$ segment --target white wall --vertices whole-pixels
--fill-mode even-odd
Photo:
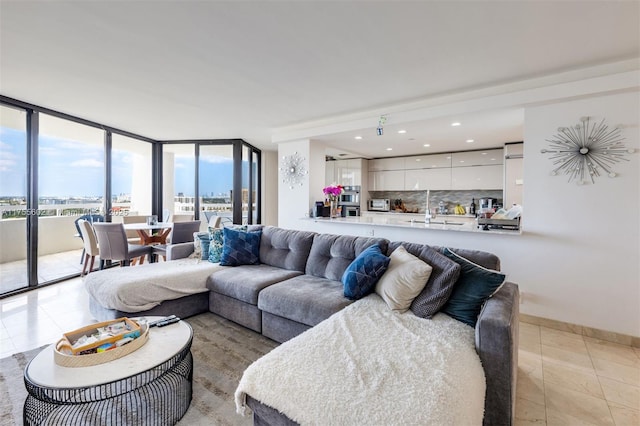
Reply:
[[[638,92],[599,96],[525,108],[524,198],[523,235],[509,235],[475,234],[450,231],[437,231],[334,224],[300,220],[300,212],[287,216],[281,227],[354,235],[374,235],[390,239],[489,251],[498,255],[510,281],[518,283],[523,294],[522,313],[640,337],[640,152],[639,131],[640,99]],[[620,176],[615,178],[599,177],[595,183],[582,186],[567,182],[564,176],[549,176],[553,166],[547,156],[539,153],[559,127],[577,124],[581,116],[592,116],[613,125],[624,124],[625,145],[636,149],[636,153],[626,156],[630,161],[614,166]],[[280,206],[289,205],[293,197],[281,197]],[[306,200],[306,195],[296,192],[296,196]]]
[[[325,200],[322,190],[325,186],[325,156],[326,148],[323,144],[305,139],[292,142],[278,144],[278,176],[277,180],[278,188],[278,227],[294,229],[298,227],[301,219],[309,216],[315,201]],[[304,158],[304,166],[308,173],[302,180],[302,185],[295,185],[291,189],[289,184],[282,183],[282,175],[279,169],[283,163],[283,158],[290,155],[296,152]]]

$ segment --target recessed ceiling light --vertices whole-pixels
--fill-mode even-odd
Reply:
[[[398,133],[400,134],[404,134],[408,132],[405,130],[399,130]]]
[[[422,146],[426,147],[430,147],[430,144],[425,144]]]
[[[451,126],[456,127],[456,126],[460,126],[462,124],[459,122],[453,122],[452,121]]]
[[[386,148],[387,151],[391,151],[394,149],[392,148]]]
[[[447,157],[445,158],[447,159],[451,159],[451,157],[449,156]]]
[[[436,168],[438,166],[434,164],[434,165],[431,166],[434,168]]]
[[[486,152],[482,152],[481,155],[487,155],[487,153]]]
[[[416,140],[414,139],[416,138],[410,138],[407,140],[412,141]]]
[[[496,159],[495,158],[491,158],[491,161],[495,161]]]
[[[421,160],[422,159],[418,158],[414,160],[417,162],[420,162]]]
[[[460,163],[464,163],[465,161],[464,160],[460,160]]]
[[[474,141],[474,139],[467,139],[466,142],[469,143],[473,143]]]
[[[362,138],[362,136],[355,136],[356,141],[357,140],[361,140]]]

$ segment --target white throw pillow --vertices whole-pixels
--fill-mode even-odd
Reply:
[[[375,292],[380,295],[390,308],[390,309],[401,312],[406,312],[415,298],[419,295],[426,285],[433,268],[429,265],[415,256],[407,252],[403,246],[399,246],[390,256],[390,262],[387,270],[376,284]]]

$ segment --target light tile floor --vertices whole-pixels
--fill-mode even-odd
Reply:
[[[576,334],[521,322],[520,327],[519,366],[516,411],[516,425],[597,425],[640,426],[640,349],[608,342]],[[64,332],[80,327],[94,321],[88,310],[88,296],[79,277],[65,282],[23,294],[0,300],[0,358],[53,342]]]

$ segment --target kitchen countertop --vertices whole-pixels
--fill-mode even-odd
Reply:
[[[424,212],[420,213],[411,212],[389,211],[371,211],[367,210],[362,212],[362,216],[369,215],[386,215],[409,216],[419,216],[424,217],[425,213]],[[463,215],[449,214],[437,214],[436,217],[441,217],[443,216],[449,218],[460,218],[475,219],[476,216],[468,214]]]
[[[340,224],[345,224],[371,226],[381,226],[405,228],[442,231],[469,232],[473,233],[488,234],[521,235],[521,230],[496,229],[492,229],[485,231],[477,227],[476,221],[456,222],[455,215],[450,215],[443,220],[436,219],[432,220],[430,224],[425,224],[423,220],[413,220],[409,218],[394,218],[378,216],[371,216],[329,218],[321,217],[308,219],[316,222]],[[409,215],[404,213],[393,213],[399,215]],[[436,223],[439,222],[444,222],[445,220],[450,223]]]

